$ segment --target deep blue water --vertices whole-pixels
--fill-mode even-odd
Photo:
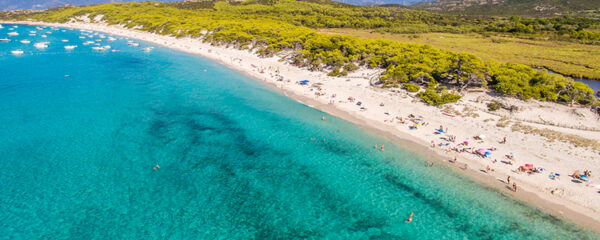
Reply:
[[[27,35],[34,27],[20,25],[12,42],[0,44],[0,239],[358,239],[598,239],[598,236],[472,182],[443,167],[425,168],[423,158],[332,116],[325,122],[320,120],[323,113],[282,96],[236,72],[203,58],[159,47],[149,53],[131,46],[123,38],[109,44],[120,52],[96,52],[83,45],[77,30],[54,31],[45,38]],[[46,50],[38,50],[31,45],[42,40],[51,42]],[[386,152],[373,150],[374,143],[385,144]],[[68,52],[62,46],[77,43],[78,49]],[[17,57],[9,52],[20,48],[26,53]],[[404,222],[410,212],[416,213],[411,224]],[[9,27],[0,30],[0,38],[5,37]],[[22,44],[17,40],[31,39],[31,44]],[[161,169],[152,170],[157,163]]]

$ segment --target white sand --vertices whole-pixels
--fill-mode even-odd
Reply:
[[[503,115],[513,123],[519,121],[531,121],[522,124],[541,129],[547,128],[566,134],[573,134],[593,140],[600,140],[600,132],[573,128],[600,129],[600,121],[586,108],[567,107],[563,105],[533,101],[525,102],[508,98],[494,98],[483,92],[466,94],[458,103],[447,105],[463,113],[465,108],[471,108],[479,117],[446,117],[441,109],[423,104],[402,90],[390,91],[371,86],[367,76],[375,75],[382,70],[361,69],[347,77],[327,77],[326,73],[309,71],[285,64],[279,57],[261,58],[251,52],[228,48],[211,46],[198,39],[169,37],[100,23],[89,23],[79,18],[79,22],[64,24],[52,24],[33,22],[17,22],[23,24],[47,25],[92,30],[138,39],[210,58],[291,94],[295,99],[310,99],[313,106],[342,117],[351,116],[371,126],[403,139],[409,139],[442,155],[446,161],[458,156],[458,163],[447,165],[463,166],[468,163],[467,175],[481,175],[495,183],[504,192],[511,194],[500,181],[505,181],[507,176],[511,176],[511,183],[515,181],[523,192],[534,193],[536,199],[542,199],[552,204],[538,204],[539,200],[529,200],[539,206],[544,205],[551,212],[573,221],[593,228],[600,225],[600,189],[593,186],[600,186],[600,153],[596,150],[558,141],[551,142],[542,136],[512,131],[510,126],[502,128],[496,126]],[[467,153],[447,152],[450,147],[467,140],[470,147],[487,149],[493,147],[497,148],[489,158],[483,158]],[[519,106],[520,110],[512,114],[503,109],[493,114],[488,113],[485,103],[495,99],[509,104]],[[444,143],[445,134],[433,134],[440,125],[448,129],[448,133],[455,136],[457,140],[448,147],[431,147],[431,142]],[[594,173],[589,183],[574,183],[569,175],[576,170],[590,170]],[[542,173],[530,175],[516,172],[517,167],[527,163],[546,169]],[[415,130],[408,129],[413,124],[406,120],[409,114],[413,114],[428,124]],[[511,152],[516,156],[513,166],[502,163]],[[553,171],[561,174],[560,180],[550,180],[548,176]],[[346,99],[351,96],[361,103],[365,110]],[[276,81],[275,69],[279,69],[284,81]],[[485,141],[474,141],[473,137],[485,133]],[[305,79],[311,81],[308,87],[296,83]],[[321,90],[311,87],[312,83],[321,83]],[[405,118],[406,124],[399,123],[395,116]],[[487,165],[494,170],[489,173],[483,172]],[[499,144],[503,137],[507,138],[508,144]],[[259,68],[264,68],[264,73],[259,73]],[[546,124],[558,125],[567,127],[550,126]],[[317,91],[323,96],[316,96]],[[582,216],[586,219],[583,223]]]

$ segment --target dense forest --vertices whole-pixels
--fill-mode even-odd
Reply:
[[[383,87],[402,87],[414,89],[413,85],[420,85],[425,89],[418,94],[424,101],[434,105],[457,101],[460,97],[456,92],[471,87],[485,87],[502,94],[520,98],[588,105],[598,104],[593,91],[586,85],[558,75],[537,71],[525,65],[488,60],[484,61],[471,54],[450,52],[423,45],[386,40],[369,39],[317,33],[315,28],[358,28],[391,31],[408,26],[429,26],[429,30],[452,31],[456,30],[479,31],[521,32],[519,24],[532,27],[534,34],[561,33],[562,25],[575,27],[564,31],[568,34],[592,27],[593,23],[584,19],[570,18],[546,19],[542,21],[518,18],[499,19],[493,18],[472,18],[457,16],[448,17],[433,13],[402,8],[362,7],[326,1],[264,0],[229,3],[220,1],[160,3],[156,2],[104,4],[84,7],[58,8],[38,13],[9,16],[14,19],[32,19],[53,22],[66,22],[76,16],[88,15],[92,18],[100,14],[110,24],[123,24],[127,27],[139,27],[143,30],[167,35],[199,37],[212,44],[231,46],[243,49],[251,49],[264,56],[271,56],[277,53],[284,53],[291,58],[294,64],[314,70],[327,71],[332,75],[346,75],[360,67],[381,68],[386,70],[380,79]]]

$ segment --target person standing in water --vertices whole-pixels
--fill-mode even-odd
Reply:
[[[413,219],[414,214],[415,213],[411,212],[407,220],[406,221],[407,223],[411,223]]]
[[[384,146],[383,143],[380,147],[380,150],[383,151],[384,150]]]

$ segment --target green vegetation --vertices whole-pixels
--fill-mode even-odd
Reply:
[[[468,34],[434,33],[412,34],[394,34],[373,32],[368,30],[352,29],[320,29],[321,33],[350,35],[362,38],[385,39],[431,45],[433,47],[455,52],[466,52],[471,53],[485,60],[492,59],[507,62],[513,62],[550,70],[568,76],[579,78],[600,79],[600,45],[590,45],[572,42],[523,39],[507,36],[474,33]]]
[[[500,109],[502,107],[497,103],[488,103],[487,106],[490,111],[495,111]]]
[[[322,3],[288,0],[262,0],[233,3],[222,2],[178,3],[165,4],[156,2],[103,4],[91,6],[49,10],[44,12],[14,16],[15,19],[32,19],[53,22],[66,22],[74,17],[88,15],[91,19],[102,14],[104,21],[110,24],[118,24],[164,35],[198,37],[215,45],[231,46],[242,49],[252,49],[264,56],[271,56],[279,52],[285,52],[286,56],[293,64],[313,70],[330,70],[330,75],[343,76],[360,66],[387,69],[380,79],[384,86],[393,87],[408,83],[430,86],[418,94],[427,104],[436,105],[457,101],[461,96],[452,91],[448,91],[447,86],[459,91],[471,87],[485,87],[506,95],[527,99],[533,98],[541,100],[570,103],[591,104],[596,100],[591,89],[585,85],[576,83],[559,75],[539,72],[525,65],[498,62],[490,59],[484,60],[472,54],[451,52],[424,45],[377,39],[364,39],[355,37],[317,33],[313,28],[320,27],[393,28],[408,22],[422,24],[426,21],[432,21],[432,25],[438,26],[442,23],[474,23],[482,20],[453,17],[437,19],[435,14],[399,8],[359,7],[324,1]]]
[[[422,100],[424,102],[430,105],[438,106],[443,104],[456,102],[462,97],[454,92],[450,92],[444,87],[436,87],[430,86],[424,91],[417,94]]]
[[[404,83],[406,84],[403,84],[403,88],[407,90],[409,92],[418,92],[420,90],[420,86],[415,84],[408,83]]]
[[[471,1],[451,0],[442,0],[433,2],[424,2],[417,4],[417,7],[423,9],[440,10],[447,12],[474,15],[482,15],[505,16],[517,15],[536,16],[576,15],[588,14],[600,8],[600,2],[596,0],[514,0],[494,1],[499,4],[492,3],[492,1],[482,0],[478,2]]]

